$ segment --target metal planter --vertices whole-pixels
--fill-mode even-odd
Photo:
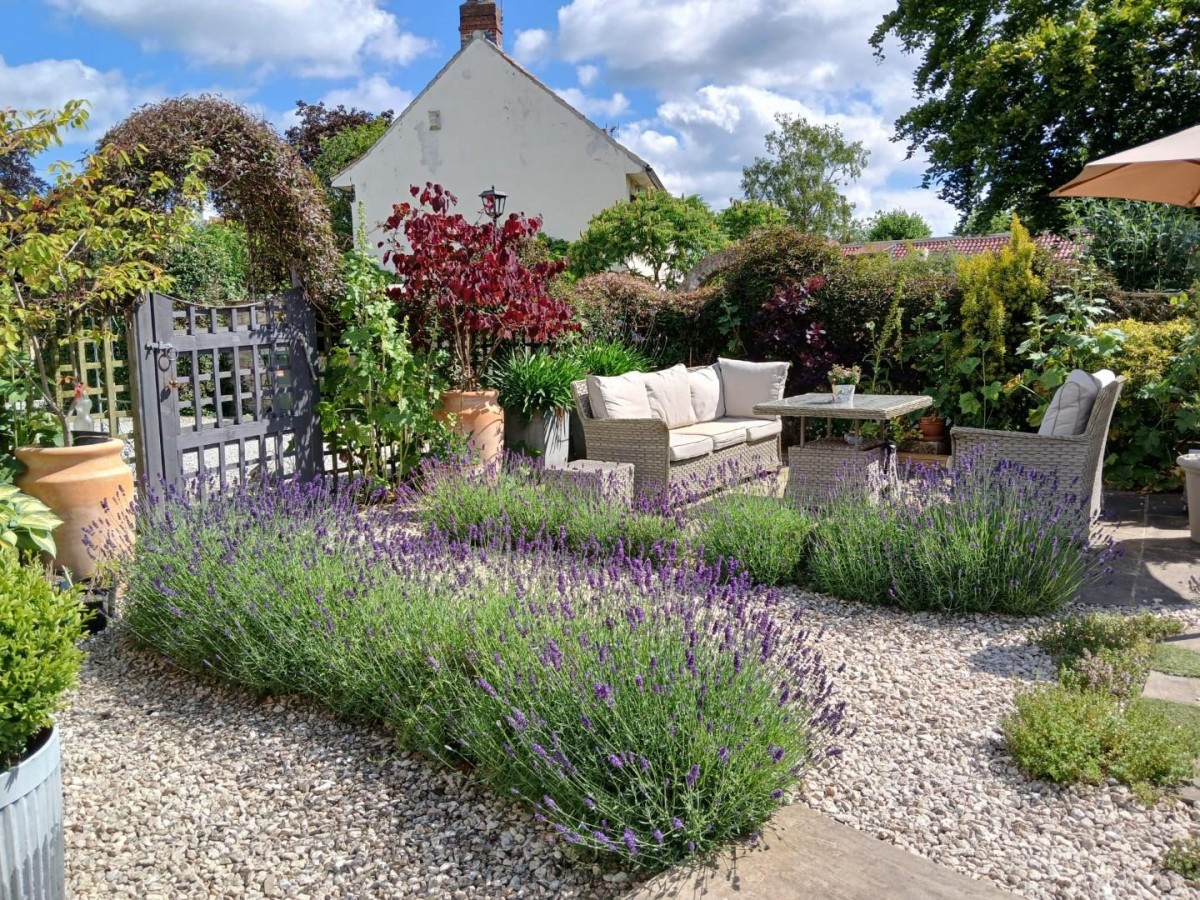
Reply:
[[[56,729],[49,729],[35,741],[35,751],[12,768],[0,773],[0,900],[62,900],[65,896],[64,844],[59,736]]]
[[[517,413],[508,413],[505,418],[505,444],[510,450],[540,457],[548,467],[563,465],[568,461],[569,438],[568,415],[566,410],[533,412],[527,418]]]

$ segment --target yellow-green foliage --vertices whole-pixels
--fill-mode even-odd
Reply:
[[[1006,352],[1009,324],[1026,322],[1035,305],[1047,298],[1046,282],[1033,271],[1037,248],[1028,231],[1015,214],[1012,219],[1010,244],[998,252],[985,253],[963,259],[958,266],[959,287],[962,294],[961,314],[964,334],[997,353]]]
[[[1130,378],[1125,392],[1131,393],[1146,385],[1159,381],[1165,375],[1170,358],[1179,352],[1183,341],[1193,331],[1193,325],[1185,318],[1177,318],[1164,322],[1145,322],[1133,319],[1125,319],[1103,327],[1120,329],[1126,336],[1119,359],[1120,373]]]
[[[61,591],[51,586],[40,571],[22,566],[14,551],[0,547],[0,772],[22,756],[29,739],[51,723],[51,715],[61,707],[64,693],[75,684],[82,660],[82,654],[75,644],[83,635],[82,608],[75,590]]]

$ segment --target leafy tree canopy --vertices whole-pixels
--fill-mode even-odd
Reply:
[[[659,287],[675,287],[686,273],[705,256],[724,245],[726,240],[711,209],[699,196],[676,197],[664,191],[652,191],[636,195],[634,199],[616,204],[593,217],[580,239],[572,244],[569,256],[573,273],[580,277],[617,268],[646,275]]]
[[[313,170],[325,188],[330,209],[332,227],[345,248],[349,248],[353,242],[352,206],[350,196],[331,187],[332,178],[354,161],[367,152],[379,139],[390,125],[390,117],[379,116],[372,121],[348,126],[325,137],[322,142],[320,151],[312,163]]]
[[[888,211],[879,211],[863,223],[863,240],[867,242],[897,240],[915,240],[932,236],[932,230],[923,217],[915,213],[898,208]]]
[[[37,175],[29,150],[24,147],[16,147],[7,151],[0,150],[0,191],[11,197],[21,198],[33,193],[44,193],[48,187],[47,183]],[[0,206],[0,214],[10,210],[6,207]]]
[[[986,219],[998,211],[1015,210],[1034,231],[1060,231],[1066,222],[1066,208],[1047,194],[1070,179],[1088,161],[1170,134],[1200,118],[1200,0],[901,0],[875,29],[871,42],[881,56],[888,37],[897,38],[903,51],[921,57],[914,76],[917,104],[896,121],[897,137],[908,141],[910,152],[925,151],[931,161],[924,179],[965,216],[974,212]]]
[[[779,128],[765,136],[767,156],[758,158],[743,170],[742,191],[748,199],[770,203],[784,210],[791,225],[805,232],[840,237],[850,229],[853,206],[841,191],[860,177],[870,155],[860,142],[847,142],[838,126],[813,125],[801,117],[780,114],[775,117]]]
[[[734,200],[728,207],[717,214],[717,223],[721,230],[730,241],[739,241],[751,232],[762,228],[786,225],[788,220],[787,213],[780,208],[766,202],[755,200]]]
[[[353,107],[348,109],[342,104],[330,109],[322,102],[311,104],[298,100],[296,114],[299,122],[285,131],[285,140],[295,148],[306,165],[313,166],[321,153],[325,142],[346,129],[369,124],[380,120],[389,125],[393,118],[393,111],[389,109],[377,114]]]

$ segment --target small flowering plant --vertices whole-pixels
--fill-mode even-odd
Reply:
[[[836,364],[829,370],[828,377],[830,384],[835,385],[855,385],[859,384],[862,374],[860,366],[856,365],[849,367]]]

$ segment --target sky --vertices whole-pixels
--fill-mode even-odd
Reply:
[[[778,112],[799,115],[813,122],[836,125],[871,152],[864,176],[847,192],[859,217],[899,206],[923,215],[937,234],[950,233],[958,215],[920,183],[926,161],[892,140],[894,120],[911,106],[913,60],[893,47],[878,61],[868,43],[871,31],[896,0],[524,0],[504,0],[504,50],[598,125],[617,128],[617,139],[651,163],[672,193],[698,193],[719,209],[740,195],[741,169],[765,152],[764,140]],[[75,97],[91,101],[90,130],[60,152],[75,159],[107,128],[142,104],[181,94],[216,93],[244,104],[282,130],[291,124],[296,100],[400,112],[459,48],[457,0],[0,0],[0,105],[17,109],[54,108]]]

